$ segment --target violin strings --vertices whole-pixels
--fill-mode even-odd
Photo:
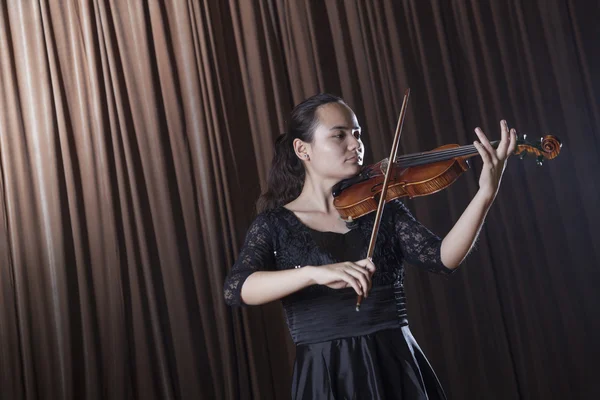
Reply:
[[[415,166],[423,165],[446,160],[457,157],[470,155],[478,153],[476,149],[473,145],[466,145],[458,148],[435,151],[428,153],[423,153],[411,154],[397,157],[396,161],[400,166],[405,168]],[[373,168],[369,168],[368,171],[373,173]]]
[[[396,161],[400,163],[401,165],[406,167],[442,161],[457,157],[465,156],[478,153],[474,145],[467,145],[465,146],[461,146],[457,148],[435,151],[428,153],[421,153],[413,154],[397,157]],[[499,141],[495,141],[490,144],[496,147],[499,143]]]
[[[410,166],[425,164],[440,161],[442,161],[457,157],[464,156],[471,154],[475,154],[477,151],[473,146],[470,148],[455,149],[449,150],[445,150],[430,154],[422,154],[403,156],[396,159],[403,165]]]
[[[434,162],[443,161],[457,157],[466,156],[472,154],[476,154],[477,150],[474,148],[470,149],[466,149],[449,151],[444,151],[437,154],[425,155],[410,159],[408,160],[416,165],[420,165]]]

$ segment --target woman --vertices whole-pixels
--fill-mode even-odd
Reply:
[[[445,395],[432,369],[413,337],[408,326],[403,285],[404,273],[403,260],[435,273],[450,274],[459,266],[472,247],[497,192],[507,157],[515,150],[516,132],[508,129],[506,122],[501,122],[502,139],[497,149],[492,147],[480,128],[475,130],[479,140],[474,143],[484,162],[477,193],[450,232],[442,240],[416,221],[400,201],[390,201],[385,206],[372,262],[366,256],[375,213],[362,217],[352,230],[342,221],[333,205],[332,187],[341,180],[357,174],[361,168],[364,150],[360,127],[354,113],[339,97],[320,93],[297,105],[292,112],[288,132],[278,138],[267,190],[259,199],[257,206],[259,213],[249,229],[243,248],[224,285],[225,300],[230,305],[259,305],[281,298],[286,314],[288,328],[297,347],[292,384],[292,398],[300,399],[444,399]],[[357,293],[364,296],[360,312],[356,312],[354,306]]]

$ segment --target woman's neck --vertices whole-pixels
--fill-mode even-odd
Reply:
[[[316,180],[306,177],[301,194],[292,202],[298,210],[309,211],[315,211],[327,214],[336,212],[333,202],[332,188],[335,183],[325,181],[321,180],[317,182]]]

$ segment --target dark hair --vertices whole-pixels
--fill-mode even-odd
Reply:
[[[275,143],[275,154],[273,158],[267,181],[267,190],[259,198],[256,205],[258,213],[286,204],[299,196],[303,187],[305,176],[304,165],[297,156],[293,147],[293,142],[296,138],[308,143],[313,143],[314,131],[318,121],[316,111],[325,104],[337,102],[344,103],[340,97],[325,93],[321,93],[308,98],[294,107],[291,113],[287,132],[279,136]]]

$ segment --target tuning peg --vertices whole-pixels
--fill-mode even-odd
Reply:
[[[543,155],[541,155],[536,158],[536,163],[538,166],[542,166],[545,159]]]

